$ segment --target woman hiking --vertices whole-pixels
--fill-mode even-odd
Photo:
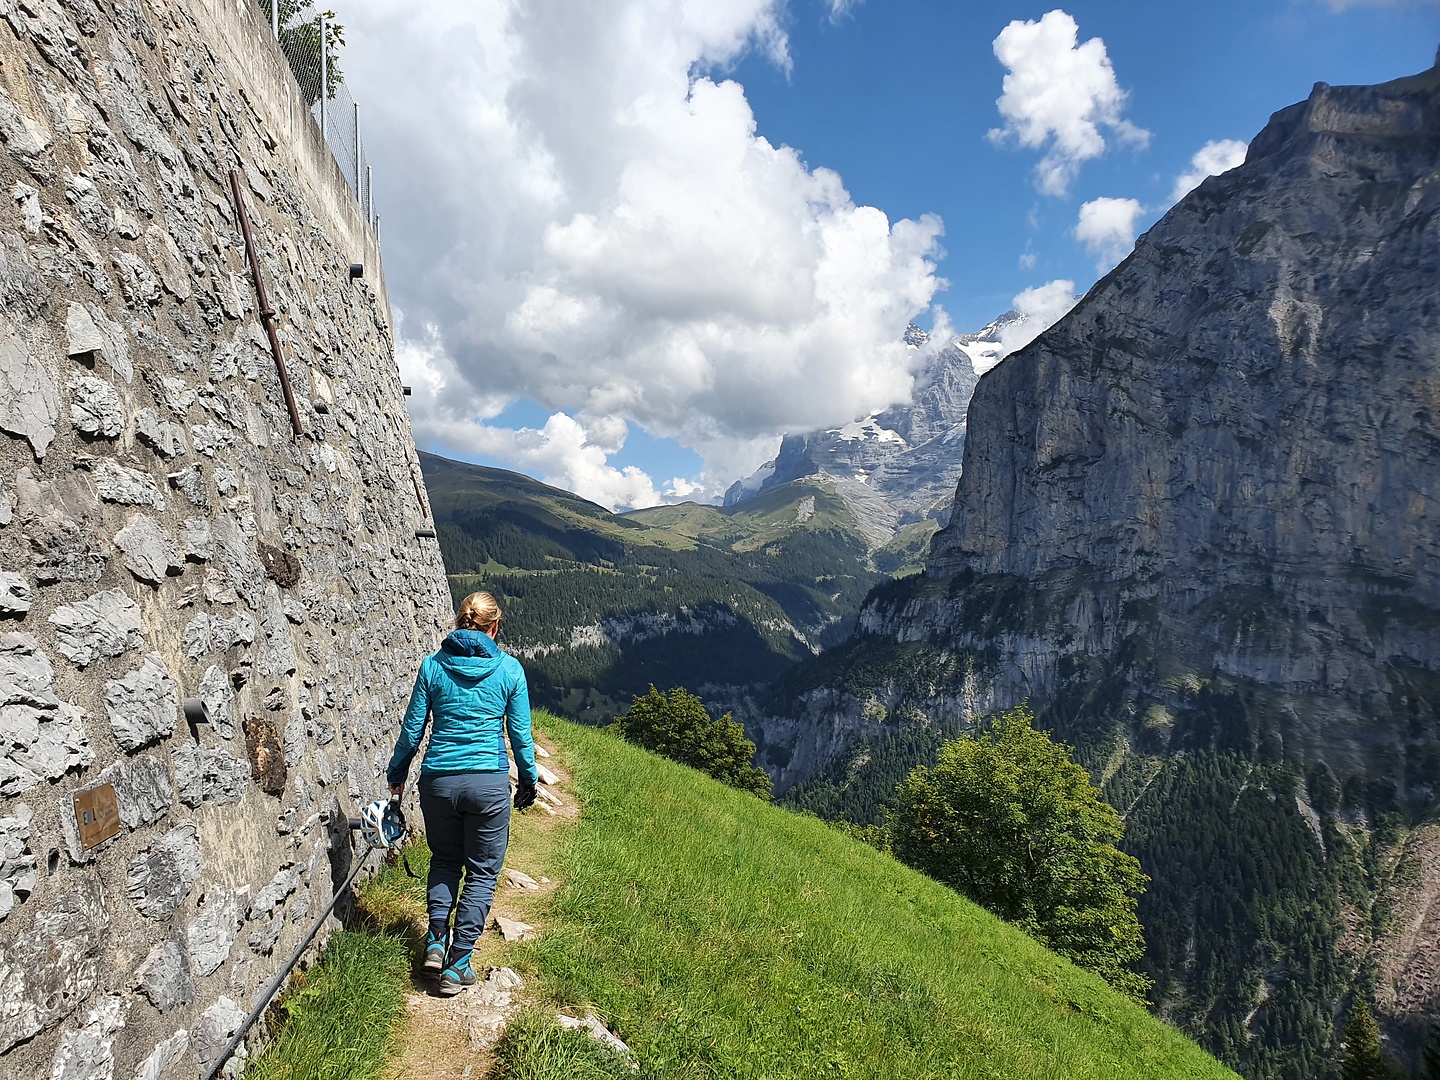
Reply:
[[[513,806],[520,810],[534,803],[538,781],[526,677],[520,662],[495,644],[501,618],[500,607],[488,591],[468,595],[457,610],[455,630],[446,637],[439,651],[422,660],[387,773],[392,797],[399,798],[429,718],[432,730],[420,771],[419,800],[432,857],[427,881],[429,926],[422,967],[439,975],[439,993],[453,996],[477,981],[470,964],[471,952],[486,922],[507,848],[511,803],[505,738],[507,734],[519,776]]]

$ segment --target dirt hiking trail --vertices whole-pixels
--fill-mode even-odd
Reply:
[[[535,807],[512,814],[510,843],[489,920],[472,956],[472,966],[480,982],[453,997],[439,997],[436,977],[420,970],[418,954],[411,971],[405,1016],[396,1037],[396,1052],[383,1074],[387,1080],[483,1080],[493,1064],[492,1049],[510,1018],[523,1008],[544,1002],[542,991],[515,955],[518,943],[544,932],[549,895],[561,884],[553,873],[563,832],[577,820],[581,809],[572,789],[569,773],[556,755],[554,744],[537,731],[535,735],[541,782]],[[417,899],[412,914],[415,941],[424,940],[427,912]]]

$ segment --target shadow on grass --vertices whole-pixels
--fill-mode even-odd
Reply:
[[[427,933],[427,918],[425,882],[430,862],[430,852],[423,838],[416,838],[398,851],[388,853],[382,868],[362,889],[354,910],[353,929],[360,932],[392,938],[402,943],[410,962],[410,985],[415,992],[436,997],[436,977],[420,967]]]
[[[417,960],[424,942],[424,876],[429,864],[429,853],[422,841],[388,858],[382,870],[361,888],[345,928],[331,936],[319,961],[294,977],[267,1014],[274,1037],[248,1065],[245,1080],[278,1080],[299,1077],[339,1080],[379,1077],[392,1050],[392,1033],[403,1018],[407,983],[418,991],[433,990],[433,980],[420,976]],[[421,880],[412,879],[403,867],[406,860]]]

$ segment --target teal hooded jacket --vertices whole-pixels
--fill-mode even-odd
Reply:
[[[421,776],[470,772],[507,771],[509,766],[505,744],[507,734],[521,782],[533,785],[538,782],[526,676],[520,662],[500,649],[486,633],[473,630],[455,630],[445,639],[440,650],[422,660],[386,776],[390,785],[403,786],[429,720],[432,733],[421,766]]]

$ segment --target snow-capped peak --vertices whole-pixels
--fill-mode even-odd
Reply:
[[[777,485],[796,480],[836,483],[836,490],[859,515],[873,518],[877,498],[886,508],[892,530],[910,521],[921,520],[953,491],[961,465],[967,405],[979,376],[997,364],[1024,336],[1013,329],[1027,319],[1020,311],[1009,311],[975,333],[956,336],[944,342],[912,324],[905,331],[904,342],[919,354],[911,400],[848,423],[821,431],[786,435],[776,457],[726,491],[725,505],[735,505]]]
[[[861,420],[852,422],[836,429],[829,429],[827,433],[834,433],[842,440],[873,440],[883,443],[893,443],[903,446],[909,445],[900,434],[879,424],[874,414]]]
[[[1018,310],[1010,310],[977,332],[958,336],[952,344],[968,356],[977,377],[991,369],[1012,350],[1007,345],[1007,330],[1023,324],[1028,317]]]

